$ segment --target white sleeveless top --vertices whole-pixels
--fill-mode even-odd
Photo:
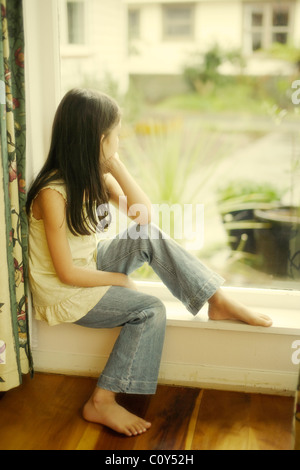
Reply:
[[[46,321],[50,326],[65,322],[75,322],[84,316],[97,304],[111,286],[104,286],[87,288],[75,287],[63,284],[59,279],[56,273],[49,251],[45,233],[43,220],[38,220],[34,218],[31,205],[29,220],[29,278],[35,314],[36,319]],[[97,269],[96,264],[97,246],[98,240],[96,234],[89,236],[74,236],[67,228],[67,235],[73,259],[74,265],[85,268],[93,269]],[[58,181],[47,185],[44,189],[49,188],[58,191],[67,201],[65,185],[63,181]]]

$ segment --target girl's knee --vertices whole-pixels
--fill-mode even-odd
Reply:
[[[159,298],[155,297],[153,297],[153,303],[152,308],[155,313],[155,318],[165,324],[166,322],[166,308],[164,304]]]

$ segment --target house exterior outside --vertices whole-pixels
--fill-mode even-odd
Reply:
[[[129,77],[128,60],[127,25],[127,5],[121,0],[59,0],[59,13],[61,56],[61,67],[62,87],[63,91],[74,86],[93,86],[104,79],[108,78],[117,81],[121,91],[125,91],[128,86]]]
[[[172,86],[181,75],[183,68],[188,62],[192,54],[199,52],[203,53],[216,44],[226,50],[240,50],[247,62],[244,73],[256,75],[275,74],[288,74],[293,72],[287,62],[272,59],[264,53],[274,42],[300,47],[300,0],[144,0],[61,0],[61,13],[62,74],[68,82],[84,79],[84,75],[100,80],[107,74],[119,83],[122,90],[127,89],[129,77],[142,78],[161,77],[165,82],[167,88],[172,89]],[[225,65],[224,72],[235,73],[233,68]]]

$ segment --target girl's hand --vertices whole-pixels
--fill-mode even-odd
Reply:
[[[138,290],[136,284],[132,280],[131,278],[127,276],[127,281],[125,287],[136,291]]]

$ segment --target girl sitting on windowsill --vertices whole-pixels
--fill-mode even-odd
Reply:
[[[113,99],[103,94],[89,90],[75,89],[67,93],[58,107],[53,125],[51,145],[47,160],[28,193],[27,210],[29,221],[29,256],[30,282],[36,317],[52,325],[68,322],[91,328],[122,328],[105,368],[99,378],[95,391],[83,408],[83,416],[88,421],[100,423],[128,436],[137,435],[146,431],[152,424],[132,414],[118,404],[116,400],[116,393],[155,394],[165,332],[166,318],[165,306],[159,299],[139,292],[129,275],[147,261],[174,296],[180,300],[191,314],[197,315],[205,303],[209,302],[209,318],[213,320],[235,319],[256,326],[269,327],[272,323],[270,318],[253,312],[227,298],[220,289],[224,281],[220,276],[212,272],[198,260],[161,232],[159,228],[151,224],[151,202],[117,155],[118,150],[121,116],[119,107]],[[110,202],[118,204],[121,196],[128,198],[125,213],[130,214],[130,207],[136,204],[146,209],[138,215],[139,238],[134,224],[124,233],[111,240],[97,242],[96,229],[99,223],[97,208],[105,206]]]

